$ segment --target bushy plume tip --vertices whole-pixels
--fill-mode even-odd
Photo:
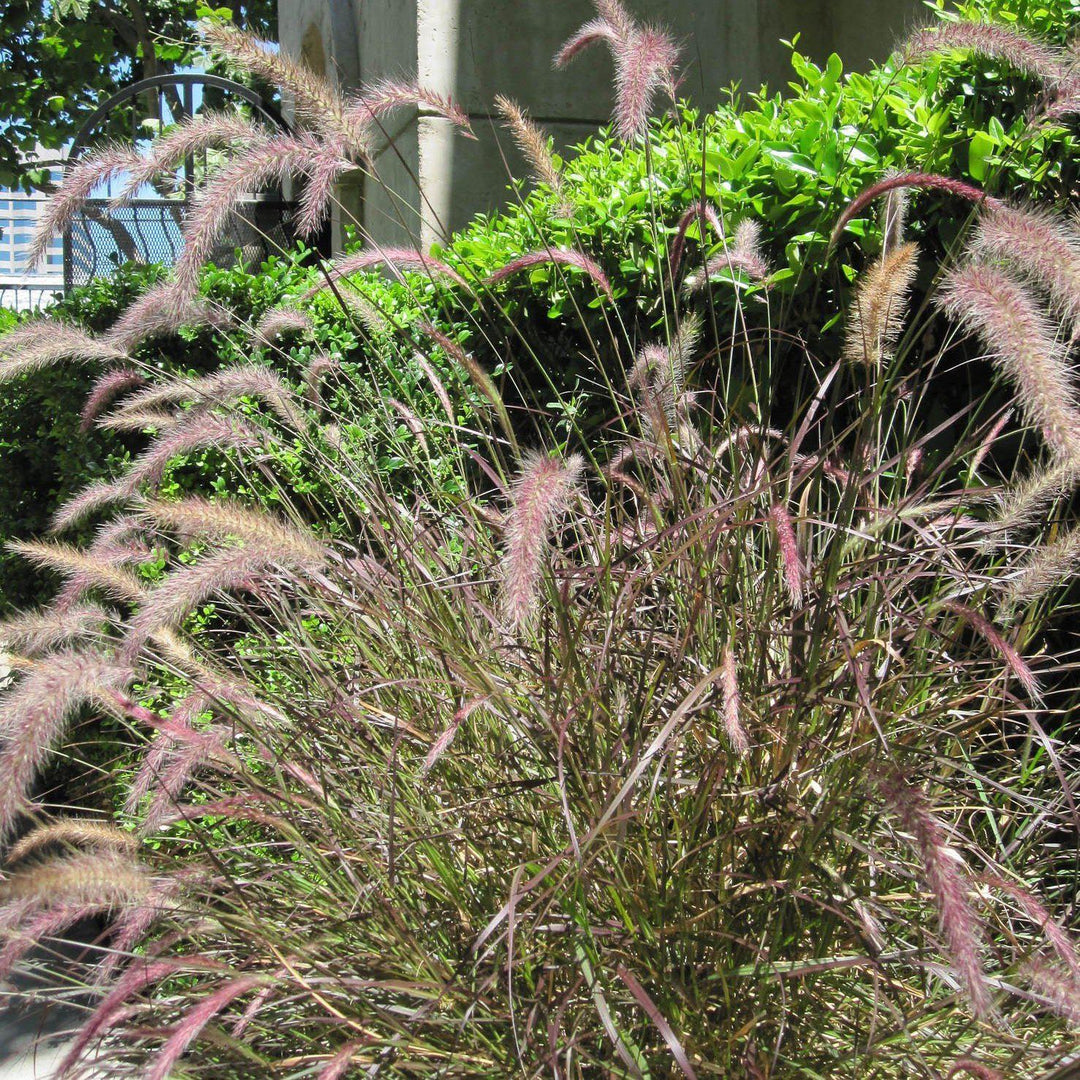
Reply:
[[[982,215],[968,247],[969,253],[977,259],[999,263],[1049,294],[1055,314],[1069,325],[1074,341],[1080,334],[1080,233],[1072,223],[1048,212],[1002,205],[991,209]]]
[[[118,828],[109,822],[86,818],[63,818],[34,829],[13,845],[7,855],[8,864],[13,863],[51,846],[61,846],[79,848],[89,848],[95,851],[111,851],[134,856],[139,846],[138,838],[132,833]]]
[[[257,344],[272,344],[275,339],[285,334],[310,334],[313,328],[312,319],[304,312],[296,308],[284,305],[278,305],[268,310],[252,330],[252,339]]]
[[[797,606],[802,602],[806,572],[799,549],[792,519],[786,508],[779,502],[774,502],[770,508],[769,515],[777,540],[785,583],[793,603]]]
[[[93,385],[80,414],[80,430],[87,432],[99,416],[119,397],[128,391],[145,385],[146,379],[140,372],[130,368],[117,368],[105,372]]]
[[[196,292],[200,270],[210,260],[216,243],[230,215],[243,195],[272,183],[280,183],[288,177],[311,178],[318,169],[321,182],[318,201],[306,200],[302,194],[301,220],[308,231],[318,228],[333,190],[326,182],[353,168],[352,162],[342,156],[341,144],[305,132],[295,135],[280,135],[252,146],[223,166],[195,195],[183,229],[184,247],[176,264],[175,275],[181,294],[191,296]]]
[[[991,357],[1016,389],[1018,403],[1028,422],[1036,426],[1055,453],[1062,458],[1080,458],[1080,404],[1065,349],[1029,290],[996,267],[969,263],[949,272],[940,288],[936,302],[950,316],[978,334]]]
[[[113,201],[114,206],[124,204],[137,195],[140,188],[162,175],[172,172],[188,158],[212,148],[224,148],[249,145],[267,137],[266,130],[249,120],[236,114],[206,109],[194,116],[186,118],[172,130],[155,139],[147,156],[127,170],[128,176],[121,192]]]
[[[337,91],[328,81],[301,65],[286,52],[268,47],[267,43],[234,26],[208,22],[202,28],[203,39],[214,53],[230,62],[243,71],[272,85],[291,98],[297,122],[303,127],[326,136],[342,138],[346,141],[351,155],[364,159],[369,158],[372,148],[370,125],[355,122],[356,118],[349,115],[345,103]]]
[[[983,21],[961,20],[939,22],[915,31],[900,48],[904,62],[914,63],[943,52],[963,50],[990,59],[1003,61],[1030,77],[1052,84],[1063,78],[1069,67],[1062,51],[1011,26]]]
[[[309,289],[300,299],[308,299],[325,290],[329,285],[353,274],[379,266],[387,266],[400,280],[404,271],[422,272],[430,277],[443,276],[468,290],[468,284],[462,276],[446,263],[412,248],[380,248],[376,250],[363,250],[340,258],[328,270],[328,280]]]
[[[153,1064],[146,1074],[148,1080],[166,1080],[175,1065],[190,1044],[210,1021],[235,999],[266,983],[265,977],[257,975],[237,977],[224,982],[204,997],[183,1016],[173,1029],[171,1034],[154,1057]]]
[[[724,646],[721,656],[721,669],[720,682],[722,698],[722,712],[725,730],[734,750],[741,756],[749,750],[749,743],[741,718],[741,703],[734,650],[730,644]]]
[[[164,431],[130,467],[120,482],[129,494],[136,494],[144,484],[154,486],[159,483],[170,463],[178,456],[207,448],[223,449],[252,448],[260,445],[258,431],[251,425],[230,417],[223,417],[207,411],[195,411],[187,415]]]
[[[502,612],[508,625],[515,630],[528,623],[535,611],[539,586],[543,572],[549,535],[558,519],[568,506],[577,486],[583,465],[581,457],[575,454],[564,462],[541,454],[530,454],[525,457],[514,487],[512,507],[507,517],[505,530],[506,546],[500,570]]]
[[[700,235],[702,244],[705,244],[704,225],[708,224],[712,227],[721,241],[725,241],[725,231],[718,212],[714,206],[705,200],[698,199],[683,214],[676,226],[676,231],[669,248],[669,265],[673,279],[681,264],[688,230],[694,223],[698,223],[702,231]]]
[[[1035,547],[1014,572],[1005,580],[1002,590],[1000,613],[1002,619],[1011,621],[1017,610],[1037,603],[1055,588],[1062,586],[1074,579],[1080,569],[1080,527],[1075,527],[1052,541]]]
[[[130,493],[125,484],[113,481],[98,480],[92,482],[60,506],[55,512],[50,523],[50,533],[60,533],[80,525],[88,518],[100,511],[127,498]]]
[[[946,1080],[952,1080],[963,1072],[978,1080],[1004,1080],[1003,1074],[996,1070],[971,1058],[965,1058],[954,1062],[946,1076]]]
[[[33,268],[41,262],[53,238],[64,233],[73,222],[95,189],[139,167],[143,160],[133,146],[113,141],[67,166],[59,188],[46,203],[27,255],[27,268]]]
[[[441,116],[462,130],[468,137],[473,137],[470,119],[464,109],[449,97],[421,87],[417,83],[393,79],[385,79],[355,95],[347,104],[345,115],[361,126],[379,120],[388,113],[402,107],[417,107],[423,114]]]
[[[52,607],[20,613],[0,622],[0,646],[29,657],[52,650],[82,638],[90,637],[101,632],[111,619],[110,613],[100,605],[90,603],[61,609]]]
[[[106,334],[104,340],[125,352],[131,352],[138,345],[150,338],[174,333],[181,328],[220,327],[227,323],[227,313],[209,302],[184,291],[170,278],[151,287],[127,307]]]
[[[620,138],[632,139],[644,131],[655,94],[664,85],[673,96],[679,48],[667,33],[657,28],[638,24],[617,0],[595,0],[597,17],[583,25],[560,47],[554,58],[555,67],[563,67],[589,46],[603,42],[608,46],[614,60],[616,96],[615,119]]]
[[[830,236],[829,247],[833,246],[848,223],[878,198],[900,189],[914,188],[944,191],[986,208],[995,208],[1004,204],[978,187],[949,177],[933,174],[913,172],[891,174],[863,190],[844,210],[837,221]]]
[[[1032,699],[1037,702],[1041,700],[1041,690],[1037,679],[1027,662],[1016,649],[990,621],[978,612],[967,606],[955,601],[948,601],[943,605],[947,610],[961,618],[977,632],[1004,660],[1008,668],[1021,684]]]
[[[68,578],[78,578],[86,588],[95,587],[100,589],[111,598],[124,602],[136,602],[143,594],[142,586],[134,575],[118,566],[106,555],[83,551],[70,545],[46,541],[12,541],[7,544],[8,549],[43,567],[54,571]]]
[[[609,300],[614,298],[613,290],[608,279],[596,262],[579,251],[553,248],[547,248],[519,256],[493,272],[485,280],[485,284],[495,284],[524,270],[550,263],[585,271]]]
[[[495,107],[519,149],[530,165],[537,179],[548,185],[557,196],[562,194],[562,180],[550,153],[547,137],[516,102],[502,94],[495,97]]]
[[[0,384],[22,375],[36,372],[61,361],[72,360],[83,362],[125,360],[127,356],[126,352],[108,339],[96,338],[85,331],[68,323],[52,319],[34,319],[0,337]]]
[[[210,538],[217,540],[231,539],[258,546],[266,553],[276,552],[284,559],[295,559],[317,566],[326,559],[326,547],[311,533],[262,510],[251,508],[231,500],[214,501],[198,496],[189,496],[175,501],[150,500],[141,510],[141,514],[159,527],[168,529],[185,539]]]
[[[91,652],[66,649],[45,656],[0,698],[0,722],[6,738],[0,749],[0,839],[8,836],[17,818],[25,807],[29,789],[51,750],[61,736],[71,714],[83,703],[94,701],[108,705],[104,689],[124,684],[130,676],[113,660]],[[20,887],[9,878],[0,888],[0,898],[11,899]]]

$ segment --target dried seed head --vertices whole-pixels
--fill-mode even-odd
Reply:
[[[890,358],[903,329],[911,287],[917,267],[917,246],[911,242],[897,248],[874,263],[862,277],[857,287],[852,307],[849,312],[844,345],[844,356],[849,362],[864,364],[875,370]]]

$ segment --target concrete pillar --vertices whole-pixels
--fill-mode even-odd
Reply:
[[[443,119],[422,109],[393,115],[377,155],[377,180],[369,177],[342,195],[347,210],[335,220],[335,244],[340,244],[344,219],[355,215],[370,240],[387,246],[418,238],[424,247],[466,223],[475,212],[494,209],[507,197],[508,167],[520,176],[525,166],[491,114],[493,98],[500,92],[516,99],[554,138],[558,149],[580,142],[611,116],[611,62],[601,49],[587,53],[560,72],[552,69],[551,58],[561,43],[594,13],[588,0],[279,0],[279,32],[283,49],[321,63],[343,88],[384,78],[417,76],[424,87],[453,97],[469,113],[479,141],[466,141]],[[716,103],[734,81],[753,91],[764,81],[782,88],[791,76],[787,50],[779,41],[800,34],[799,50],[821,61],[835,49],[850,66],[887,53],[893,40],[903,32],[919,0],[628,0],[628,6],[640,19],[665,25],[684,45],[685,95],[707,108]]]

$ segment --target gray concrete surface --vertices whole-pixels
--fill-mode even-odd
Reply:
[[[70,939],[33,952],[20,967],[17,973],[0,986],[0,1080],[49,1080],[62,1060],[73,1034],[88,1015],[86,998],[73,990],[56,990],[66,985],[65,975],[76,957],[84,953],[83,944],[96,936],[99,928],[88,921],[73,928],[66,935]]]

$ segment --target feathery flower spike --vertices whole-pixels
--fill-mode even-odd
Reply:
[[[41,262],[53,238],[63,233],[72,223],[95,189],[140,166],[143,160],[133,146],[112,142],[67,166],[59,188],[46,203],[28,252],[27,268],[31,269]]]
[[[483,282],[488,285],[494,284],[522,271],[540,265],[552,263],[581,270],[588,274],[609,300],[614,298],[612,288],[608,279],[599,266],[589,257],[578,251],[552,248],[547,248],[522,255],[510,261],[490,274]]]
[[[911,286],[917,269],[917,246],[911,242],[895,248],[875,262],[860,278],[847,322],[843,354],[850,363],[862,363],[875,370],[890,358],[903,329]]]
[[[906,782],[895,770],[880,777],[879,787],[885,802],[905,833],[909,835],[922,864],[925,880],[937,907],[941,930],[952,964],[964,985],[977,1017],[984,1018],[992,1013],[992,1003],[980,956],[981,932],[978,921],[969,903],[967,879],[947,843],[944,831],[933,815],[922,791]]]
[[[17,817],[25,807],[30,786],[65,728],[69,717],[77,707],[91,700],[107,706],[104,688],[125,684],[130,676],[112,660],[94,653],[62,650],[44,657],[0,698],[0,725],[4,729],[5,740],[0,749],[0,840],[9,836]],[[19,887],[12,878],[0,885],[0,898],[11,898]]]
[[[998,268],[969,263],[952,271],[945,277],[937,298],[938,306],[980,337],[988,353],[1016,389],[1018,403],[1028,422],[1038,427],[1057,456],[1062,459],[1080,459],[1080,402],[1065,347],[1057,338],[1054,329],[1029,291]]]
[[[562,179],[554,164],[548,145],[547,138],[538,126],[530,120],[521,107],[514,100],[499,94],[495,99],[495,107],[524,157],[530,164],[537,179],[548,185],[556,195],[562,195]]]
[[[1021,684],[1032,699],[1038,703],[1041,699],[1041,692],[1037,678],[1025,660],[990,621],[973,609],[955,601],[948,601],[943,604],[944,608],[965,621],[996,651],[1002,656],[1008,668]]]
[[[1052,84],[1062,79],[1068,71],[1068,63],[1062,51],[1007,25],[967,20],[938,23],[918,30],[900,47],[903,58],[906,63],[917,63],[933,55],[949,51],[968,51],[989,59],[1002,60],[1030,77]]]
[[[530,453],[523,459],[520,473],[514,487],[512,507],[507,517],[505,529],[506,546],[500,568],[502,611],[508,625],[514,629],[524,627],[534,614],[544,567],[549,535],[558,520],[568,507],[578,484],[584,460],[576,454],[564,462],[538,453]]]
[[[741,702],[738,683],[734,650],[730,644],[724,646],[721,656],[721,686],[724,726],[729,739],[737,754],[741,756],[749,750],[749,743],[741,719]]]
[[[803,596],[803,588],[806,572],[799,551],[792,518],[786,508],[779,502],[773,502],[769,512],[770,520],[776,533],[783,569],[785,583],[793,603],[797,606],[801,604]]]
[[[986,208],[996,208],[1003,205],[1001,201],[989,195],[978,187],[942,175],[913,172],[890,175],[865,189],[845,208],[834,227],[829,240],[829,248],[833,246],[848,223],[867,206],[879,197],[901,189],[915,188],[944,191]]]
[[[555,55],[554,66],[562,68],[586,48],[601,42],[607,44],[614,60],[616,96],[615,120],[620,137],[629,141],[645,130],[654,95],[664,85],[674,98],[675,72],[680,50],[668,34],[654,27],[638,25],[618,0],[593,0],[598,17],[586,23],[565,42]]]
[[[128,391],[145,385],[147,379],[139,372],[130,368],[117,368],[106,372],[94,384],[80,414],[80,431],[87,432],[99,416],[119,397]]]
[[[1068,323],[1074,340],[1080,335],[1080,234],[1073,224],[1048,212],[999,205],[982,215],[967,250],[977,260],[1000,263],[1029,283],[1048,291],[1056,316]]]

